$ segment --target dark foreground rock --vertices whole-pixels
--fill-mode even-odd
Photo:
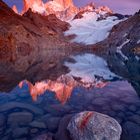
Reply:
[[[116,120],[106,115],[95,112],[85,111],[86,112],[82,112],[74,116],[69,123],[67,128],[69,131],[73,140],[104,140],[102,139],[109,140],[119,140],[122,132],[121,126],[119,124]]]

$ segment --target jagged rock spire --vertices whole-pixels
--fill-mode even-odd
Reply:
[[[16,5],[13,5],[12,10],[16,13],[18,14],[18,11]]]

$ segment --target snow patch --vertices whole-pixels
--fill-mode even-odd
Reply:
[[[67,31],[65,33],[66,36],[69,35],[75,34],[76,35],[75,39],[72,40],[72,42],[82,43],[87,45],[94,44],[103,40],[108,37],[109,33],[113,26],[123,20],[118,20],[118,18],[114,16],[110,17],[106,17],[108,18],[102,20],[98,20],[98,18],[101,16],[95,12],[88,12],[83,14],[83,18],[79,19],[77,19],[70,21],[69,22],[71,26],[71,28]]]
[[[32,8],[33,11],[41,14],[45,14],[46,13],[46,9],[43,3],[42,4],[42,5],[37,4],[39,3],[33,3]]]
[[[139,61],[140,59],[138,56],[135,56],[136,60]]]
[[[65,62],[65,66],[66,66],[70,69],[70,73],[69,73],[70,75],[75,77],[83,79],[80,81],[87,83],[85,82],[90,83],[95,83],[97,79],[96,80],[96,76],[101,77],[105,80],[111,80],[116,77],[119,77],[117,76],[109,70],[109,69],[105,60],[100,57],[97,56],[92,54],[86,54],[82,55],[72,56],[72,57],[76,62],[77,63]]]
[[[129,34],[127,33],[126,33],[122,36],[125,37]]]
[[[122,51],[120,50],[124,47],[123,46],[130,42],[130,39],[128,39],[123,43],[121,43],[123,44],[118,47],[117,48],[117,53],[118,53],[126,60],[128,60],[128,57],[124,55]]]
[[[56,1],[48,1],[50,2],[46,2],[48,3],[46,4],[49,8],[54,10],[55,11],[63,11],[64,9],[64,8],[61,4]]]
[[[138,45],[140,42],[140,40],[138,40],[137,43]]]

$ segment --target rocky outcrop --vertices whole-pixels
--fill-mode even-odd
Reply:
[[[95,112],[92,112],[86,111],[75,115],[70,121],[67,128],[69,131],[73,140],[101,140],[105,139],[110,140],[120,140],[120,136],[122,132],[122,131],[121,127],[117,121],[110,117],[106,115]]]

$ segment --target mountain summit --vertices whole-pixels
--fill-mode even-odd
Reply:
[[[72,0],[49,0],[49,1],[45,3],[41,0],[23,0],[23,8],[21,13],[22,15],[28,11],[30,9],[33,11],[31,12],[36,12],[44,15],[55,14],[57,17],[63,19],[61,20],[66,20],[71,18],[76,14],[79,12],[79,8],[78,8],[74,5]],[[12,9],[16,12],[14,13],[20,13],[17,10],[16,6],[14,5]]]
[[[44,15],[55,14],[59,19],[64,20],[69,20],[74,18],[75,16],[76,15],[80,13],[80,14],[88,11],[89,12],[95,11],[100,14],[102,12],[112,13],[112,12],[108,7],[104,6],[96,8],[94,3],[91,3],[81,8],[76,7],[73,2],[73,0],[50,0],[47,2],[46,3],[41,0],[23,0],[23,8],[21,13],[22,15],[28,11],[29,9],[33,10],[31,11],[37,13]],[[13,11],[14,9],[15,13],[18,13],[16,6],[13,6]]]

